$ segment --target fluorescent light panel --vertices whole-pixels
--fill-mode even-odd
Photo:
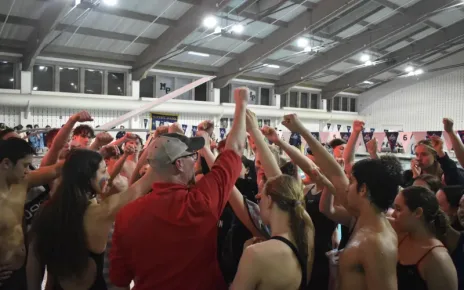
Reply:
[[[204,57],[208,57],[210,56],[209,54],[192,51],[189,51],[188,54],[193,55]]]

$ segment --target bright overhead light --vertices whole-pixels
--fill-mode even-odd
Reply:
[[[418,70],[414,71],[414,75],[420,75],[424,73],[424,70],[422,69],[416,69]]]
[[[81,2],[81,0],[74,0],[74,5],[76,6],[80,4]]]
[[[241,24],[236,24],[232,26],[232,31],[238,34],[242,33],[244,30],[244,26]]]
[[[312,51],[312,47],[311,46],[307,46],[304,48],[304,52],[311,52]]]
[[[45,66],[39,66],[39,70],[43,71],[44,69],[45,71]]]
[[[75,84],[71,82],[70,85],[72,86],[76,85]]]
[[[10,82],[14,82],[14,78],[10,78],[9,80]]]
[[[414,68],[412,66],[408,66],[405,68],[405,72],[409,73],[414,71]]]
[[[222,28],[219,26],[217,26],[214,31],[215,34],[220,34],[222,32]]]
[[[8,61],[4,61],[1,63],[6,64],[8,63]]]
[[[280,68],[280,66],[279,65],[271,64],[264,64],[265,67],[274,68]]]
[[[297,41],[297,46],[301,48],[304,48],[308,46],[309,44],[309,43],[308,39],[304,38],[299,38]]]
[[[369,60],[368,59],[365,63],[365,66],[369,66],[373,65],[373,62]]]
[[[367,80],[363,82],[363,84],[372,85],[375,83],[371,81],[367,81]]]
[[[108,6],[113,6],[117,5],[117,0],[103,0],[103,3]]]
[[[37,91],[38,89],[38,87],[36,86],[32,88],[34,89],[32,90]]]
[[[188,54],[193,55],[205,57],[209,57],[211,55],[204,53],[196,52],[192,51],[189,51]]]
[[[367,54],[363,54],[360,59],[362,62],[366,62],[370,61],[370,56]]]
[[[208,28],[212,28],[216,26],[217,24],[217,19],[213,16],[208,16],[204,19],[203,24],[204,26]]]

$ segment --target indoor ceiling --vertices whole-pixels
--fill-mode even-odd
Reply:
[[[341,91],[362,92],[399,77],[410,77],[427,72],[427,67],[464,50],[464,1],[459,0],[280,0],[47,0],[2,0],[0,4],[0,52],[21,53],[23,70],[30,70],[38,55],[130,65],[132,69],[132,79],[141,80],[152,67],[212,74],[218,76],[214,81],[215,87],[223,87],[232,79],[237,77],[264,80],[275,84],[276,93],[283,93],[296,85],[322,88],[322,97],[329,99]]]

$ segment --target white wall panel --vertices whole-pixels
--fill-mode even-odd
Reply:
[[[378,131],[385,129],[392,129],[402,127],[404,131],[443,130],[442,117],[451,117],[455,122],[455,129],[464,129],[464,68],[424,81],[396,91],[387,95],[373,95],[368,92],[362,95],[358,100],[359,104],[358,109],[360,115],[364,116],[365,121],[368,128],[374,128]]]
[[[9,127],[13,127],[19,124],[20,120],[20,111],[18,107],[5,106],[1,105],[0,106],[0,123],[5,123],[5,125]]]

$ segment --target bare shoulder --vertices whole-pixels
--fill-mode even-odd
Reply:
[[[362,256],[364,261],[370,261],[372,262],[378,259],[394,262],[396,265],[397,255],[397,246],[398,242],[397,237],[394,231],[373,232],[367,231],[363,234],[363,238],[359,240],[359,249],[363,252]]]
[[[440,266],[441,265],[445,266],[445,267],[449,265],[453,265],[453,263],[448,251],[445,247],[443,247],[439,246],[432,249],[424,258],[420,266],[422,266],[426,268],[429,266],[435,269],[435,268]]]

